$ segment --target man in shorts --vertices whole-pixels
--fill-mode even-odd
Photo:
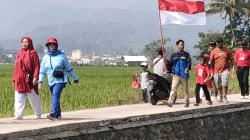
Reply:
[[[230,49],[225,47],[224,47],[222,39],[218,39],[216,42],[216,48],[211,51],[209,63],[210,64],[212,69],[213,69],[212,72],[216,86],[217,87],[220,94],[220,97],[219,102],[221,102],[228,103],[227,97],[228,89],[229,77],[230,67],[230,63],[233,62],[232,59],[232,53]]]

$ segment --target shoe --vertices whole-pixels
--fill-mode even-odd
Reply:
[[[61,116],[54,116],[50,114],[50,115],[47,116],[48,119],[53,120],[57,120],[61,118]]]
[[[194,106],[199,106],[199,103],[195,103]]]
[[[245,97],[246,96],[241,96],[240,99],[244,99]]]
[[[249,98],[248,94],[246,97],[245,95],[245,99],[248,99]]]
[[[189,103],[187,101],[184,106],[185,107],[189,107]]]
[[[14,117],[13,120],[22,120],[24,118],[22,117]]]
[[[166,100],[164,100],[163,103],[169,107],[172,107],[172,103]]]
[[[210,101],[206,104],[211,105],[212,105],[212,101]]]
[[[36,119],[41,119],[41,115],[37,115],[33,118]]]
[[[224,103],[227,103],[225,104],[229,103],[226,96],[224,98],[223,96]]]
[[[220,96],[219,102],[223,102],[223,96]]]

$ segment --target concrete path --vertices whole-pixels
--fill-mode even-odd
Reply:
[[[33,116],[25,116],[23,120],[15,120],[12,118],[6,118],[0,119],[0,134],[4,134],[16,132],[25,130],[29,130],[45,128],[66,124],[84,122],[90,122],[97,121],[106,120],[136,116],[155,114],[185,110],[189,110],[197,108],[206,108],[212,106],[207,105],[205,100],[201,105],[197,107],[193,106],[195,99],[191,98],[191,102],[190,107],[186,108],[184,106],[184,100],[177,100],[176,104],[171,108],[168,107],[160,102],[154,106],[150,104],[143,104],[127,105],[111,107],[100,108],[94,109],[84,110],[68,112],[63,112],[62,115],[64,117],[59,120],[53,121],[46,119],[47,114],[43,114],[42,119],[34,119]],[[229,104],[236,104],[242,102],[250,102],[250,99],[240,99],[240,94],[228,95]],[[213,102],[213,106],[222,106],[227,104],[221,103]]]

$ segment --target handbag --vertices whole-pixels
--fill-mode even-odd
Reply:
[[[64,72],[59,70],[53,70],[53,68],[51,58],[50,56],[50,62],[51,68],[53,71],[53,74],[52,72],[53,77],[58,78],[63,78],[64,80]],[[63,69],[64,71],[64,68]]]

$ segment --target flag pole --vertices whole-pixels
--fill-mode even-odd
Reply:
[[[166,58],[165,54],[166,54],[164,46],[164,42],[163,27],[161,18],[160,7],[159,0],[158,1],[158,13],[159,17],[160,27],[161,41],[161,45],[160,43],[163,54],[164,65],[165,63],[164,67],[165,65],[165,72],[167,72],[166,62]]]

